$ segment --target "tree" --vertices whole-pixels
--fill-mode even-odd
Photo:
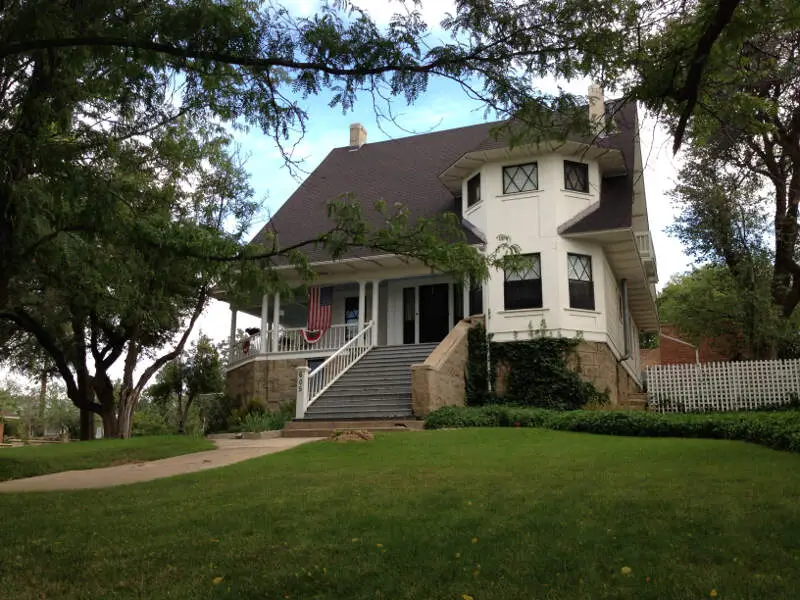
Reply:
[[[781,356],[789,358],[800,336],[800,329],[795,321],[787,324],[773,305],[770,294],[771,266],[769,262],[761,260],[755,264],[756,289],[751,291],[740,285],[736,277],[726,265],[705,265],[685,274],[674,276],[663,290],[658,302],[661,321],[674,327],[689,341],[696,345],[706,341],[716,350],[730,357],[739,359]]]
[[[243,246],[243,237],[255,207],[221,123],[257,123],[276,134],[306,117],[282,104],[275,87],[285,80],[279,70],[250,65],[215,64],[175,58],[168,51],[140,52],[126,43],[103,46],[19,50],[3,54],[7,69],[4,105],[8,117],[5,132],[14,151],[0,156],[7,166],[0,190],[0,214],[5,221],[0,258],[0,317],[14,325],[8,337],[22,344],[38,344],[50,357],[66,385],[68,395],[83,412],[101,414],[106,435],[129,435],[131,415],[147,382],[162,365],[180,354],[193,325],[206,303],[210,285],[223,285],[234,297],[243,281],[250,290],[279,291],[283,283],[270,267],[274,258],[285,257],[306,277],[311,276],[299,247],[282,248],[274,237],[267,247]],[[358,203],[343,200],[331,203],[332,230],[305,243],[325,245],[335,258],[353,244],[416,256],[428,265],[481,278],[491,264],[467,244],[454,218],[411,223],[403,210],[385,211],[386,228],[374,232],[365,226]],[[185,34],[183,18],[207,16],[218,45],[230,44],[231,26],[243,37],[237,41],[252,49],[264,42],[265,28],[288,32],[285,12],[267,12],[281,18],[268,24],[249,2],[221,8],[193,4],[189,15],[166,3],[157,3],[143,21],[137,4],[131,31],[158,25],[161,39]],[[116,22],[122,8],[98,2],[84,14],[72,8],[62,15],[60,3],[42,13],[62,17],[65,28],[103,28]],[[142,353],[161,347],[182,329],[178,342],[134,380],[134,369]],[[125,372],[119,396],[115,396],[108,372],[117,360],[124,360]],[[32,18],[26,8],[14,7],[0,28]],[[400,82],[412,93],[419,80],[410,75]],[[349,35],[365,35],[363,18]],[[227,23],[224,36],[212,26],[216,17],[219,26]],[[326,29],[324,20],[306,27]],[[84,418],[83,434],[87,437],[91,429]]]
[[[682,281],[686,293],[699,292],[701,286],[716,282],[722,285],[720,293],[732,301],[718,307],[719,318],[723,321],[733,319],[734,336],[728,330],[726,338],[737,337],[746,348],[740,352],[752,357],[775,358],[781,337],[775,333],[780,317],[768,301],[771,259],[767,213],[768,203],[762,192],[760,180],[752,172],[732,169],[716,155],[713,148],[692,146],[688,153],[686,162],[680,173],[679,183],[670,194],[674,204],[681,211],[669,231],[681,240],[688,253],[700,264],[721,267],[715,271],[702,270],[693,273],[691,280]],[[683,321],[708,318],[714,314],[713,310],[702,315],[671,316]],[[702,337],[721,337],[712,324],[704,324]],[[687,332],[699,330],[686,322]]]
[[[771,189],[769,202],[772,271],[771,294],[773,302],[788,322],[800,301],[800,263],[797,258],[798,228],[798,206],[800,202],[800,71],[797,67],[800,56],[800,7],[795,1],[771,0],[763,3],[742,3],[735,16],[735,23],[708,54],[696,111],[689,130],[692,144],[710,169],[736,173],[752,188]],[[669,57],[678,41],[692,35],[692,24],[676,19],[667,26],[663,35],[653,41],[661,57]],[[682,124],[674,106],[668,106],[664,114],[677,129]],[[752,194],[752,202],[746,211],[752,214],[758,205],[757,194]],[[718,241],[730,244],[725,252],[735,251],[736,238]],[[713,196],[707,205],[714,211]]]
[[[207,336],[201,336],[192,346],[189,352],[170,362],[159,372],[156,383],[149,387],[147,391],[154,404],[158,405],[166,413],[174,410],[177,433],[184,433],[189,412],[202,394],[222,393],[224,386],[224,378],[218,350]]]
[[[283,150],[292,130],[304,131],[308,116],[301,106],[302,97],[323,92],[331,94],[331,105],[348,110],[362,93],[412,102],[423,93],[430,76],[456,80],[501,115],[514,115],[519,139],[552,138],[569,130],[589,131],[585,107],[572,95],[544,96],[530,85],[533,76],[594,76],[619,85],[628,99],[641,95],[655,103],[671,97],[691,113],[697,77],[739,2],[691,6],[671,5],[693,29],[680,42],[701,41],[684,83],[679,75],[686,53],[680,54],[669,82],[631,81],[627,73],[645,63],[647,40],[659,31],[660,4],[627,0],[538,0],[526,3],[461,0],[442,26],[454,36],[452,42],[429,45],[419,13],[413,10],[395,17],[387,28],[378,28],[366,13],[340,2],[307,19],[295,19],[278,4],[236,0],[228,3],[107,0],[73,3],[33,0],[6,3],[0,30],[0,318],[13,324],[15,340],[39,344],[53,361],[71,399],[86,415],[100,413],[109,434],[129,435],[131,416],[142,390],[159,367],[180,354],[211,285],[225,284],[234,296],[241,285],[269,292],[283,285],[272,265],[277,257],[288,258],[305,277],[311,275],[300,251],[305,244],[322,244],[335,256],[354,244],[413,256],[433,267],[481,279],[498,256],[482,257],[464,241],[453,221],[411,223],[402,210],[390,211],[383,231],[366,229],[358,203],[344,200],[331,203],[332,231],[292,248],[280,247],[277,236],[264,247],[246,246],[242,238],[252,208],[221,128],[259,126]],[[184,334],[135,381],[134,368],[141,355],[162,347],[178,331]],[[115,397],[107,372],[120,358],[126,365],[120,395]]]

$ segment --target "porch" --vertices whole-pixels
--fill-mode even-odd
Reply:
[[[307,365],[313,368],[357,337],[369,347],[432,343],[441,341],[469,310],[463,287],[442,274],[390,279],[373,279],[336,283],[332,282],[331,325],[318,340],[309,341],[305,335],[308,306],[307,298],[283,299],[280,294],[264,295],[259,306],[231,307],[228,366],[229,371],[251,361],[270,360],[305,359]],[[260,317],[260,327],[250,329],[248,334],[237,333],[237,316],[239,312]],[[320,277],[318,285],[326,286],[325,278]]]

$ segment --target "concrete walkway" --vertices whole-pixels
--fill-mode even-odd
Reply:
[[[102,488],[142,482],[216,468],[292,448],[320,438],[274,438],[256,440],[214,439],[217,449],[157,460],[88,470],[68,471],[15,480],[0,482],[0,493],[7,492],[57,491]]]

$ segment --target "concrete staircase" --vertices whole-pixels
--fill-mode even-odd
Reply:
[[[647,394],[643,392],[633,393],[628,395],[626,399],[621,401],[619,405],[621,409],[630,410],[639,410],[644,411],[647,407]]]
[[[343,375],[314,402],[306,412],[305,420],[391,419],[412,418],[411,374],[410,365],[424,362],[438,344],[426,344],[375,347]]]

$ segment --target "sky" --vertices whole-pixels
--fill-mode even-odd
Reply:
[[[371,98],[361,97],[352,111],[346,113],[329,107],[327,94],[309,98],[301,102],[309,115],[305,137],[295,147],[294,158],[301,160],[302,173],[292,174],[286,166],[273,140],[257,130],[235,133],[235,139],[245,157],[251,184],[262,203],[261,218],[254,222],[249,235],[254,236],[265,223],[269,215],[275,213],[305,178],[334,148],[349,145],[349,124],[357,122],[363,124],[369,133],[367,143],[496,120],[496,115],[485,113],[485,107],[470,98],[456,83],[433,79],[428,88],[411,107],[401,98],[391,106],[399,127],[384,121],[378,124]],[[673,274],[689,269],[689,261],[678,241],[667,236],[664,230],[673,221],[673,212],[666,194],[675,184],[679,161],[671,155],[671,138],[649,117],[640,111],[641,144],[645,169],[645,181],[650,227],[656,252],[661,288]],[[213,300],[197,323],[190,340],[195,340],[202,332],[218,342],[228,338],[230,326],[230,311],[227,304]],[[427,23],[438,24],[447,11],[453,11],[453,2],[441,0],[423,0],[421,11]],[[393,13],[403,8],[398,2],[374,1],[364,5],[379,25],[388,23]],[[570,92],[584,95],[588,88],[589,80],[565,81],[546,80],[535,82],[542,91],[555,93],[558,86]],[[283,0],[283,4],[296,16],[311,16],[321,4],[315,0]],[[258,319],[239,312],[237,325],[239,329],[259,325]],[[430,35],[441,38],[443,33],[434,26]],[[136,371],[145,369],[143,363]]]

